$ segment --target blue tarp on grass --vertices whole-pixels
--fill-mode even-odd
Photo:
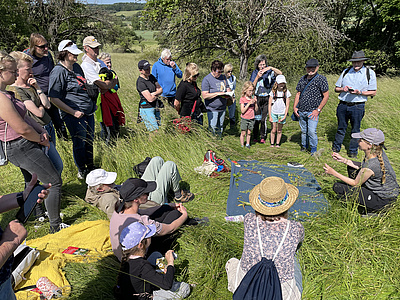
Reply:
[[[290,214],[292,218],[300,218],[313,215],[313,213],[326,209],[328,205],[327,201],[321,192],[321,188],[313,175],[305,168],[299,168],[273,164],[265,162],[253,161],[237,161],[240,167],[231,162],[231,169],[230,188],[227,203],[227,215],[230,216],[244,215],[249,212],[254,212],[253,207],[246,205],[242,205],[240,201],[249,202],[249,192],[266,177],[275,176],[282,178],[287,183],[294,184],[299,190],[299,196],[297,200],[290,210]]]

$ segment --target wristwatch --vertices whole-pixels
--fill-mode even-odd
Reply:
[[[319,108],[316,109],[318,110],[316,111],[321,112],[321,109]]]

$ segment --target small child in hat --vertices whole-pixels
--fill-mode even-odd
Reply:
[[[190,294],[190,285],[186,283],[174,281],[174,275],[175,271],[173,250],[168,250],[165,254],[167,265],[165,274],[157,271],[155,266],[149,262],[162,256],[158,251],[150,255],[149,260],[145,259],[147,250],[151,243],[151,238],[156,232],[156,226],[152,224],[146,226],[139,222],[134,222],[123,229],[120,236],[120,243],[123,250],[123,254],[120,269],[117,280],[117,285],[114,290],[115,298],[120,299],[182,299],[186,297]]]

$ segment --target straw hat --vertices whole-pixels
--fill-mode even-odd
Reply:
[[[268,177],[261,181],[261,183],[254,187],[250,193],[249,197],[250,203],[254,210],[264,215],[278,215],[288,210],[295,202],[297,198],[299,193],[298,189],[294,186],[290,184],[285,183],[283,179],[278,177]]]

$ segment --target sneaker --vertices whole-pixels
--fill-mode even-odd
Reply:
[[[70,225],[63,223],[58,224],[60,225],[54,226],[50,226],[50,233],[53,234],[58,232],[62,229],[70,227]]]
[[[250,149],[250,145],[248,143],[245,147],[248,149]]]
[[[204,217],[200,219],[201,218],[196,217],[194,218],[188,218],[186,222],[185,221],[185,225],[191,226],[202,225],[202,224],[205,225],[209,223],[209,219],[208,217]]]
[[[174,201],[184,203],[188,202],[194,199],[194,194],[190,192],[186,191],[182,191],[181,196],[180,198],[176,198],[175,196]]]
[[[274,144],[271,144],[270,147],[273,148],[274,148]]]
[[[261,139],[260,143],[265,144],[265,139]]]
[[[80,180],[84,180],[85,178],[85,174],[86,173],[82,172],[79,171],[77,175],[77,178]]]
[[[303,146],[302,145],[300,151],[302,152],[306,152],[307,150],[308,149]]]
[[[332,152],[339,153],[340,151],[340,149],[332,148]]]

